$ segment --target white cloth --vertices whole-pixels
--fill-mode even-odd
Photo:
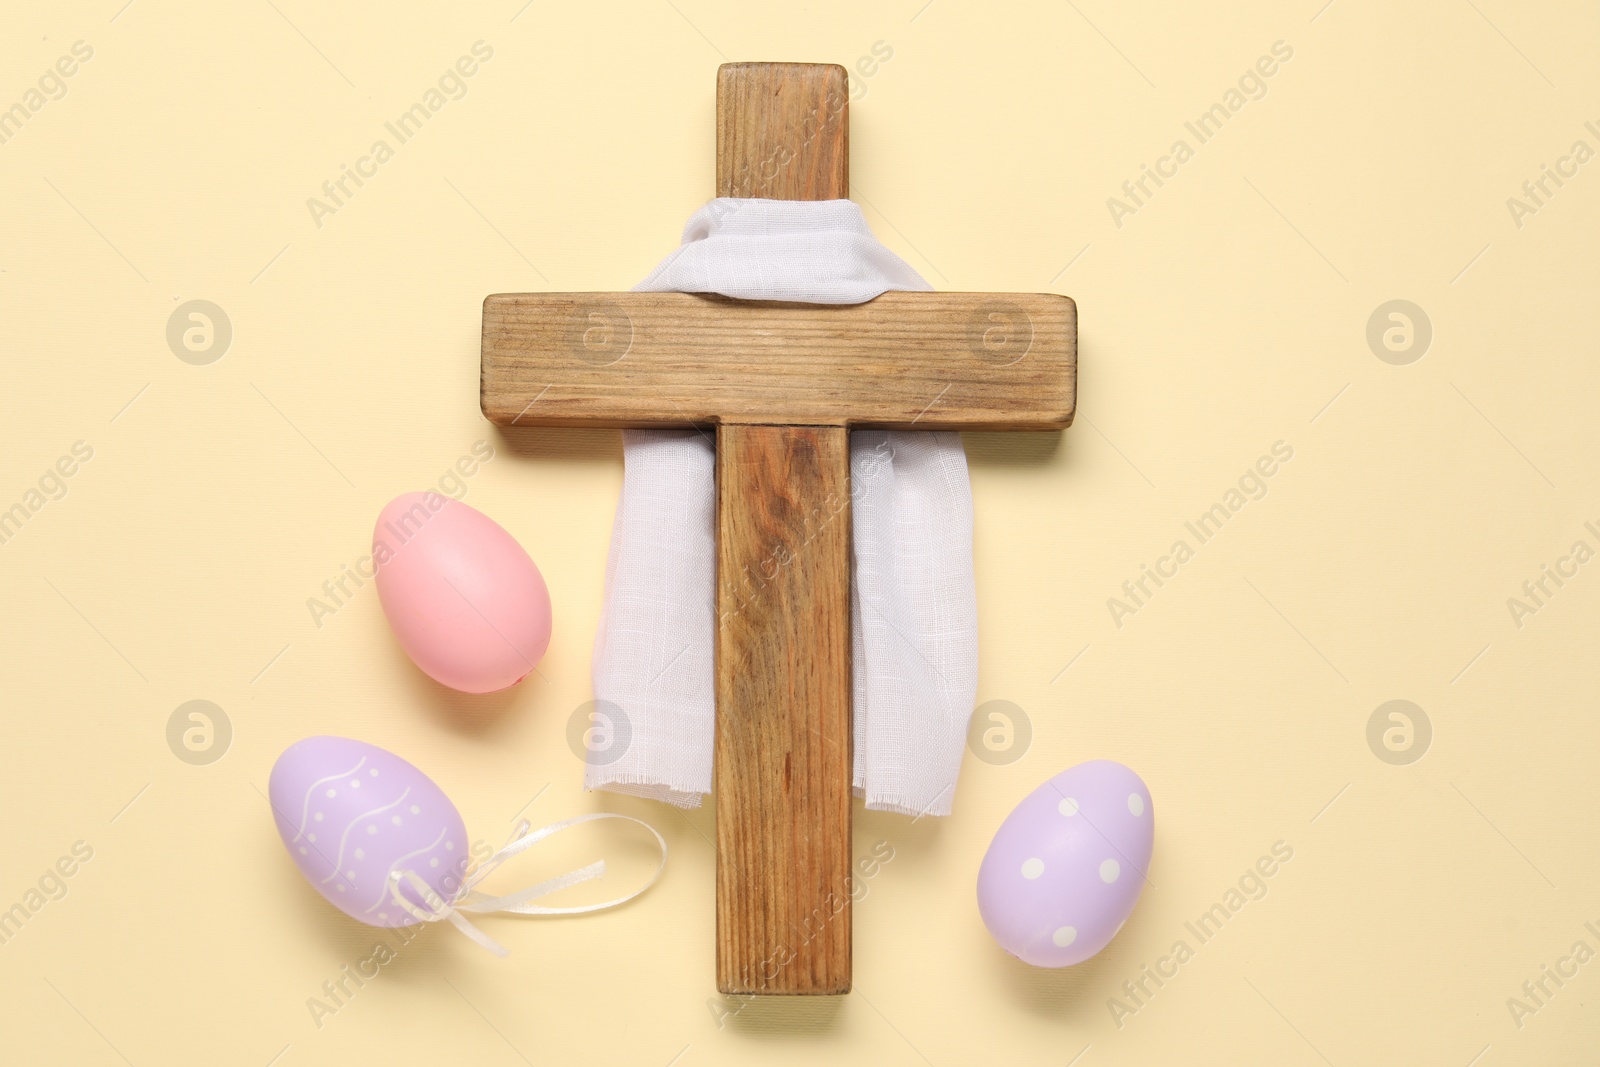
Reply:
[[[972,557],[972,506],[963,445],[955,432],[855,431],[851,436],[853,742],[853,786],[869,808],[918,815],[949,815],[977,685],[976,603]],[[605,601],[594,654],[592,682],[601,713],[610,717],[608,746],[589,749],[586,785],[697,807],[711,789],[714,716],[715,536],[714,441],[710,432],[690,431],[624,431],[625,470],[607,567]],[[931,289],[910,266],[876,241],[854,202],[718,198],[690,218],[679,247],[635,290],[715,293],[734,298],[846,304],[864,302],[886,291]]]

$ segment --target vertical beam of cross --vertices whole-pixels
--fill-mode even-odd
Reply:
[[[841,994],[851,986],[851,822],[850,503],[848,430],[843,426],[748,425],[724,421],[717,427],[717,566],[716,733],[714,767],[717,845],[717,981],[722,993]],[[811,64],[726,64],[719,70],[717,104],[717,195],[802,200],[848,197],[848,85],[843,67]]]

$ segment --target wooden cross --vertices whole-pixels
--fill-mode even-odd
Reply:
[[[851,986],[851,617],[849,431],[853,428],[940,430],[1057,430],[1070,425],[1076,401],[1076,308],[1060,295],[891,292],[863,304],[843,306],[736,300],[706,294],[621,293],[493,294],[483,304],[481,410],[498,425],[715,429],[717,489],[717,612],[714,773],[717,859],[717,983],[726,994],[841,994]],[[843,66],[819,64],[725,63],[718,71],[716,195],[817,201],[848,197],[848,84]]]

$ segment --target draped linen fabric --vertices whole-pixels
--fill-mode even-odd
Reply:
[[[855,431],[851,433],[853,786],[868,808],[918,816],[950,813],[977,682],[976,604],[972,557],[972,506],[964,448],[955,432]],[[714,718],[715,538],[714,434],[690,431],[624,431],[625,473],[610,546],[604,605],[593,658],[593,688],[608,734],[607,745],[590,747],[585,785],[696,807],[711,789]],[[844,304],[864,302],[888,290],[931,290],[925,280],[875,239],[854,202],[718,198],[690,217],[680,245],[635,290],[716,293],[730,298]]]

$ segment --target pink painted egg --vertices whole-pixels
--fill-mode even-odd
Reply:
[[[432,492],[403,494],[384,507],[374,530],[373,556],[377,569],[376,582],[384,612],[402,647],[421,670],[445,686],[469,693],[494,692],[515,685],[531,673],[547,649],[552,626],[549,593],[538,568],[516,540],[499,525],[471,506]]]
[[[977,889],[979,911],[988,930],[1003,949],[1032,966],[1056,968],[1079,963],[1102,951],[1130,916],[1143,888],[1153,849],[1153,811],[1148,789],[1138,775],[1120,763],[1103,760],[1083,763],[1061,772],[1024,798],[999,827],[979,869]]]
[[[348,916],[375,927],[400,927],[420,922],[394,901],[387,883],[391,872],[415,871],[443,900],[452,901],[461,888],[470,853],[463,820],[444,792],[415,766],[386,750],[352,739],[318,735],[295,743],[281,755],[270,774],[268,791],[278,832],[296,865],[314,888]],[[421,904],[421,894],[407,884],[401,890],[410,901]]]

